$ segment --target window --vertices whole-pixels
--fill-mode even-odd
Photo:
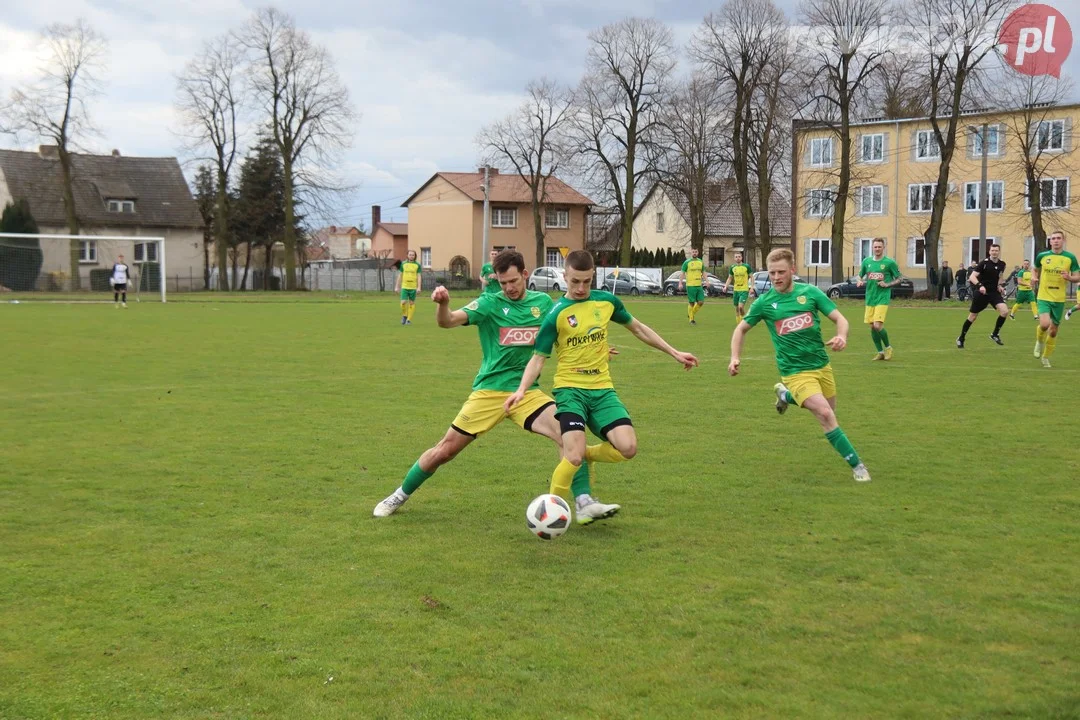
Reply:
[[[936,185],[931,183],[909,185],[909,212],[916,213],[931,212]]]
[[[940,159],[940,146],[933,130],[919,130],[916,134],[916,158],[920,160]]]
[[[988,125],[986,134],[987,142],[986,151],[988,156],[996,156],[1000,154],[1000,129],[998,125]],[[981,157],[983,153],[983,138],[982,127],[971,129],[972,156]]]
[[[878,134],[866,135],[862,136],[861,147],[861,160],[864,162],[882,162],[884,159],[884,134]]]
[[[988,210],[1002,210],[1004,202],[1004,185],[1003,181],[988,181]],[[979,200],[981,189],[981,182],[965,182],[964,203],[965,211],[977,211],[980,209]]]
[[[564,266],[564,259],[559,249],[560,248],[550,248],[546,248],[546,265],[561,268]]]
[[[830,239],[808,239],[808,264],[812,266],[829,266],[831,263],[830,248]]]
[[[420,251],[420,263],[423,268],[430,268],[432,263],[431,248],[429,247],[422,247]]]
[[[1070,207],[1070,178],[1054,178],[1052,179],[1043,179],[1039,181],[1040,208],[1045,209],[1057,209]],[[1026,201],[1027,210],[1031,209],[1030,192]]]
[[[833,194],[831,190],[825,189],[813,189],[808,192],[807,209],[807,214],[811,217],[827,217],[832,215],[833,211]]]
[[[158,262],[158,247],[157,243],[135,243],[134,248],[134,263],[151,262]]]
[[[855,240],[854,246],[855,256],[853,259],[855,265],[860,265],[863,259],[870,258],[873,256],[872,251],[872,242],[873,238],[860,238]]]
[[[516,208],[491,208],[492,215],[491,224],[492,228],[512,228],[516,227],[516,220],[517,212]]]
[[[656,212],[656,232],[661,233],[665,232],[665,218],[663,212]]]
[[[815,138],[811,140],[811,153],[810,166],[823,167],[831,166],[833,162],[833,138]]]
[[[79,263],[97,263],[96,241],[79,241]]]
[[[982,238],[976,237],[971,237],[966,244],[968,247],[968,256],[967,263],[977,263],[984,259],[989,257],[989,250],[991,245],[998,241],[993,237]]]
[[[719,265],[725,265],[725,247],[709,247],[709,264],[714,266]]]
[[[1063,150],[1064,144],[1065,120],[1059,120],[1043,121],[1038,124],[1036,141],[1037,149],[1041,151]]]
[[[122,213],[134,213],[135,209],[133,200],[108,199],[107,202],[107,208],[109,212]]]
[[[912,240],[913,246],[910,267],[925,267],[926,263],[926,244],[924,238],[919,237]]]
[[[547,208],[545,215],[545,224],[547,228],[556,229],[565,229],[569,228],[569,211],[564,209],[557,209]]]
[[[863,215],[874,214],[883,214],[884,210],[884,186],[878,185],[862,187],[856,197],[856,212]]]

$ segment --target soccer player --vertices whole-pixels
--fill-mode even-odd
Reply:
[[[877,352],[873,360],[890,360],[893,355],[893,350],[884,326],[891,297],[891,288],[900,283],[902,279],[898,266],[894,260],[885,256],[885,239],[875,237],[872,242],[872,257],[863,259],[859,273],[858,287],[867,286],[865,301],[864,324],[871,324],[871,336]]]
[[[1021,267],[1015,272],[1015,278],[1017,285],[1017,290],[1014,304],[1010,310],[1009,317],[1015,320],[1015,312],[1023,303],[1029,303],[1034,319],[1038,320],[1038,313],[1035,295],[1032,289],[1032,281],[1033,273],[1031,262],[1025,259]]]
[[[633,458],[637,451],[636,434],[627,410],[615,392],[608,368],[608,327],[611,320],[624,326],[639,340],[668,354],[688,370],[699,365],[696,357],[673,348],[650,328],[631,316],[617,296],[604,291],[592,290],[595,264],[588,251],[578,250],[569,253],[566,259],[565,273],[568,289],[564,297],[559,299],[545,318],[536,339],[534,355],[527,365],[518,388],[504,403],[505,410],[512,413],[539,377],[546,360],[554,350],[557,355],[557,366],[553,384],[559,422],[562,432],[562,457],[552,476],[550,492],[565,497],[571,481],[584,461],[619,462]],[[586,448],[585,427],[606,441],[601,445]]]
[[[422,281],[421,266],[416,260],[416,251],[410,249],[407,253],[407,259],[401,262],[399,273],[396,280],[395,290],[400,292],[400,301],[402,313],[401,325],[410,325],[414,313],[416,295],[422,288]]]
[[[518,386],[522,373],[532,354],[533,342],[539,326],[554,302],[547,293],[526,290],[528,274],[523,256],[519,252],[508,250],[498,254],[493,265],[503,288],[499,294],[484,294],[460,310],[449,310],[450,295],[445,287],[436,287],[431,296],[437,306],[436,319],[439,327],[450,328],[468,325],[477,327],[482,351],[482,363],[474,382],[472,392],[442,439],[422,454],[407,473],[401,486],[374,508],[374,517],[386,517],[395,512],[438,468],[452,460],[476,438],[497,426],[507,416],[525,430],[546,436],[560,446],[562,438],[553,400],[534,385],[530,385],[521,404],[510,414],[504,413],[503,402]],[[583,465],[573,478],[577,523],[584,524],[610,517],[619,511],[620,505],[599,503],[591,494],[588,466]]]
[[[691,257],[682,264],[682,277],[679,284],[680,292],[685,285],[688,302],[688,317],[691,325],[696,325],[696,315],[703,306],[705,301],[705,294],[703,285],[705,278],[704,262],[698,256],[698,251],[695,247],[690,249]]]
[[[1063,314],[1068,282],[1080,282],[1080,266],[1075,255],[1064,250],[1065,236],[1063,231],[1055,230],[1048,239],[1050,249],[1038,254],[1035,260],[1034,282],[1039,285],[1037,300],[1039,315],[1039,323],[1034,354],[1046,368],[1051,368],[1050,359],[1056,345],[1056,339]]]
[[[124,257],[121,253],[112,267],[111,282],[114,292],[114,306],[117,308],[122,307],[126,308],[126,289],[130,274],[130,270],[128,265],[124,263]]]
[[[825,346],[838,353],[846,347],[849,324],[833,302],[817,286],[793,282],[794,256],[790,249],[778,248],[768,254],[767,265],[772,288],[757,299],[733,333],[728,371],[731,376],[739,374],[741,363],[740,356],[746,334],[762,320],[766,321],[775,351],[782,382],[775,385],[777,411],[783,414],[791,403],[812,411],[825,433],[825,437],[852,469],[854,480],[862,482],[871,481],[871,476],[836,420],[836,384]],[[836,336],[823,343],[818,313],[824,314],[837,325]]]
[[[968,276],[968,282],[972,289],[972,299],[968,316],[963,324],[962,331],[956,341],[956,347],[963,350],[967,332],[983,310],[992,305],[998,312],[999,317],[990,338],[995,344],[1004,345],[998,333],[1008,317],[1008,307],[1004,300],[1001,275],[1006,270],[1006,263],[1000,260],[1000,245],[992,244],[989,251],[989,258],[983,259]]]
[[[494,261],[498,254],[497,250],[491,250],[489,254],[489,262],[484,264],[481,269],[480,276],[481,285],[483,288],[483,292],[490,293],[497,293],[501,291],[501,286],[493,265]]]
[[[735,252],[735,263],[730,267],[728,277],[725,281],[724,290],[726,292],[730,284],[733,284],[733,302],[737,319],[737,323],[742,320],[745,314],[745,305],[748,299],[750,291],[750,278],[754,272],[750,265],[743,263],[743,255],[739,252]]]

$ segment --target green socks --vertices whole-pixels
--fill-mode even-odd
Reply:
[[[583,494],[587,494],[591,495],[590,474],[589,462],[583,462],[573,477],[571,485],[571,491],[573,498]]]
[[[784,400],[790,405],[797,405],[796,401],[792,394],[789,390],[785,392],[785,396]]]
[[[854,448],[840,427],[838,427],[833,430],[825,434],[825,436],[835,450],[842,456],[849,466],[853,468],[860,464],[860,460]]]
[[[891,344],[889,340],[887,331],[883,328],[879,333],[879,335],[884,346],[885,347],[891,347]]]
[[[407,474],[401,486],[402,490],[406,495],[410,495],[424,483],[428,479],[435,473],[428,473],[422,470],[419,465],[419,460],[417,460]]]
[[[871,333],[873,342],[878,352],[883,352],[882,336],[883,333],[871,328]]]

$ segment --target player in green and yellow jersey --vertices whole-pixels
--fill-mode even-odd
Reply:
[[[864,323],[871,325],[871,337],[878,352],[872,360],[890,360],[893,355],[893,350],[884,326],[888,309],[891,299],[891,288],[900,283],[903,278],[895,261],[884,254],[885,242],[883,238],[874,238],[872,242],[872,257],[863,259],[859,273],[858,287],[867,286],[865,304]]]
[[[1080,282],[1080,266],[1075,255],[1064,250],[1065,234],[1058,229],[1049,236],[1048,241],[1050,249],[1038,254],[1035,259],[1034,282],[1039,285],[1037,301],[1040,322],[1037,331],[1037,340],[1034,352],[1035,357],[1040,358],[1044,367],[1051,367],[1049,358],[1053,353],[1060,324],[1063,316],[1068,282]]]
[[[758,298],[733,333],[728,371],[731,376],[739,374],[741,363],[740,356],[746,334],[760,321],[766,321],[775,351],[782,382],[774,386],[777,395],[776,408],[781,415],[793,403],[810,410],[818,420],[829,442],[851,467],[855,481],[870,481],[870,475],[836,420],[836,386],[826,347],[839,352],[846,347],[849,324],[834,304],[817,286],[793,282],[794,257],[790,249],[780,248],[769,253],[766,264],[773,287]],[[818,313],[824,314],[838,326],[836,336],[823,343]]]
[[[741,252],[736,252],[734,257],[735,261],[730,268],[728,277],[725,282],[724,291],[726,292],[728,287],[733,284],[733,303],[735,307],[737,322],[741,321],[745,314],[745,307],[750,294],[750,279],[754,271],[750,265],[743,263],[743,256]]]
[[[584,461],[618,462],[631,459],[637,452],[636,434],[627,410],[615,392],[608,368],[608,326],[613,321],[624,326],[641,341],[668,354],[688,370],[698,365],[697,357],[674,349],[650,328],[631,316],[617,297],[607,292],[592,289],[595,268],[593,258],[587,251],[579,250],[567,254],[565,271],[568,290],[547,315],[537,336],[533,357],[526,368],[517,389],[505,402],[506,412],[513,412],[539,377],[546,359],[554,351],[557,356],[557,367],[553,384],[559,422],[563,434],[562,457],[552,476],[550,492],[565,497],[572,478]],[[585,428],[606,441],[602,445],[586,448]]]
[[[696,325],[696,315],[703,306],[705,301],[704,281],[705,277],[704,262],[698,256],[698,251],[695,247],[690,249],[691,257],[682,264],[682,276],[679,286],[681,291],[685,285],[688,302],[688,317],[691,325]]]
[[[1023,262],[1022,267],[1017,270],[1015,276],[1017,286],[1015,301],[1009,313],[1009,317],[1015,320],[1015,311],[1025,303],[1029,303],[1034,318],[1038,320],[1038,314],[1036,298],[1032,288],[1033,270],[1030,261],[1025,259]]]
[[[493,265],[494,261],[499,252],[493,249],[489,254],[490,262],[483,264],[480,274],[481,284],[483,288],[483,292],[490,293],[497,293],[501,291],[501,286]]]
[[[415,308],[416,293],[422,289],[422,281],[421,266],[416,260],[416,251],[410,250],[407,253],[407,259],[401,262],[398,275],[396,281],[395,290],[400,291],[400,299],[402,314],[401,325],[410,325]]]
[[[473,384],[472,392],[448,430],[438,444],[424,452],[409,470],[401,486],[376,506],[373,514],[377,517],[391,516],[441,466],[449,462],[477,437],[492,429],[507,417],[525,430],[547,436],[560,446],[563,438],[555,414],[555,402],[533,383],[528,388],[521,403],[509,414],[504,412],[503,401],[517,388],[524,369],[532,355],[534,340],[543,319],[553,305],[553,300],[545,293],[527,290],[527,273],[523,255],[510,249],[499,254],[492,265],[501,282],[501,293],[483,295],[460,310],[449,311],[449,291],[441,286],[435,288],[431,298],[437,305],[436,321],[440,327],[450,328],[468,325],[477,327],[483,356],[482,364]],[[584,465],[574,474],[572,487],[576,498],[578,524],[584,524],[614,515],[621,506],[601,504],[591,496],[588,467]]]

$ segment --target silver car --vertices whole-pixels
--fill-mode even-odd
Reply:
[[[529,290],[550,291],[558,292],[566,290],[567,286],[564,274],[563,269],[552,266],[545,266],[538,268],[530,274],[528,286]]]

